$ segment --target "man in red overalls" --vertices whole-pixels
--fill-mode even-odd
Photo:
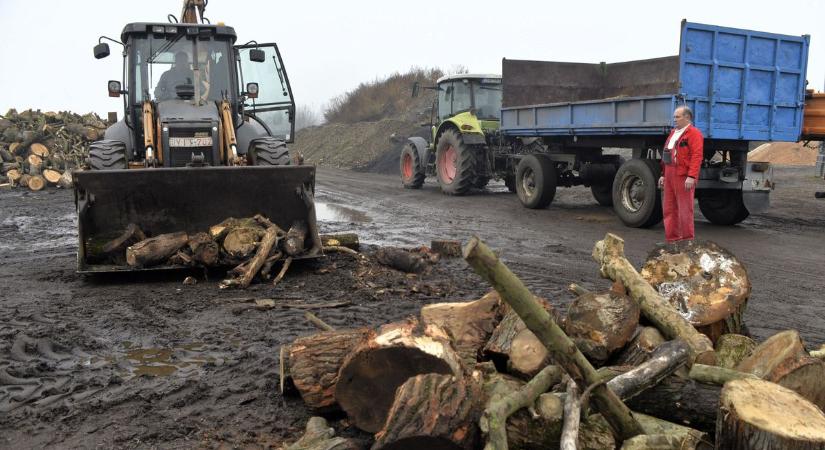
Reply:
[[[692,125],[693,113],[689,107],[683,106],[676,109],[673,115],[675,126],[666,140],[662,161],[662,175],[658,180],[659,187],[664,189],[663,205],[665,236],[667,242],[672,242],[694,239],[694,195],[700,168],[703,158],[703,143],[704,139],[701,131]]]

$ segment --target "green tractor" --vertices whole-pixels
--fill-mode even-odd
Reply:
[[[473,189],[485,187],[491,178],[503,178],[512,192],[515,188],[511,159],[500,153],[502,148],[498,131],[502,101],[501,75],[459,74],[441,77],[433,87],[424,87],[438,91],[430,113],[431,139],[430,143],[420,137],[409,137],[400,157],[400,170],[403,187],[413,189],[421,188],[427,176],[435,176],[443,193],[450,195],[465,195]],[[417,83],[413,85],[413,97],[418,95],[420,87]]]

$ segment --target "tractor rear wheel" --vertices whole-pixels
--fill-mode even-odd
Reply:
[[[744,220],[749,216],[749,212],[743,202],[741,190],[712,189],[701,191],[698,196],[698,202],[700,210],[705,217],[712,223],[718,225],[734,225]]]
[[[408,142],[402,150],[400,160],[400,169],[402,184],[405,188],[412,189],[419,189],[424,184],[425,178],[425,172],[421,163],[421,159],[416,148],[413,144]]]
[[[90,143],[88,164],[91,170],[101,170],[128,169],[127,149],[124,142],[113,140],[103,140]]]
[[[556,192],[557,182],[557,177],[556,168],[552,160],[543,155],[535,154],[524,156],[517,166],[515,182],[517,194],[523,206],[532,209],[538,209],[547,207],[553,200]]]
[[[475,157],[473,153],[475,149],[464,143],[460,134],[454,130],[447,130],[439,137],[436,148],[436,174],[442,192],[448,195],[463,195],[469,192],[474,185],[475,178]]]
[[[270,137],[256,139],[252,141],[249,151],[247,155],[250,165],[257,166],[273,166],[290,165],[291,161],[288,148],[284,141]]]

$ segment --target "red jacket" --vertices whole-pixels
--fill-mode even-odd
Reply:
[[[700,168],[703,158],[703,150],[704,138],[700,130],[691,124],[683,133],[674,147],[675,153],[674,161],[677,166],[677,175],[682,176],[687,176],[698,180]],[[665,142],[664,148],[667,149],[667,143],[675,131],[676,128],[672,129]],[[664,174],[664,162],[662,162],[662,170]]]

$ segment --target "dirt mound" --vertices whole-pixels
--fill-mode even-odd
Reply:
[[[815,165],[817,158],[819,144],[813,142],[806,145],[802,142],[796,143],[782,142],[764,143],[748,153],[748,160],[752,161],[767,162],[774,164],[785,165],[808,166]]]
[[[426,131],[416,123],[395,119],[385,119],[375,122],[361,122],[350,124],[331,124],[303,129],[297,133],[295,144],[291,147],[302,153],[308,163],[337,168],[353,169],[388,174],[397,173],[400,152],[408,136],[419,135],[426,135]]]

